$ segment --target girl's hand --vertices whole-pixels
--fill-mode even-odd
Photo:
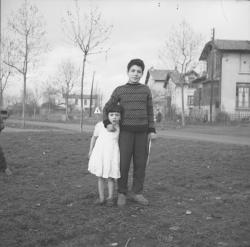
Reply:
[[[148,136],[148,141],[153,140],[151,139],[155,139],[155,133],[149,133]]]
[[[109,132],[115,132],[116,130],[117,129],[113,126],[115,125],[109,124],[108,124],[106,128]]]

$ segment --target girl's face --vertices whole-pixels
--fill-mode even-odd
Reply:
[[[118,124],[120,120],[121,116],[122,115],[118,112],[109,112],[108,114],[108,118],[112,125],[113,124]]]
[[[127,73],[129,78],[130,83],[138,83],[140,80],[143,74],[142,69],[142,68],[136,65],[132,65],[134,66],[131,66]]]

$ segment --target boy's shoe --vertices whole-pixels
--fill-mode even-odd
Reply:
[[[99,198],[95,200],[97,201],[94,202],[94,205],[104,205],[105,204],[105,200],[100,200]]]
[[[5,171],[4,171],[7,176],[13,175],[12,174],[12,173],[10,169],[8,168],[6,168]]]
[[[118,197],[117,204],[118,207],[122,207],[126,205],[126,195],[121,193],[118,193]]]
[[[114,202],[113,198],[107,198],[106,201],[106,205],[110,207],[114,206]]]
[[[141,194],[131,194],[131,196],[130,196],[133,201],[145,206],[149,205],[149,201]]]

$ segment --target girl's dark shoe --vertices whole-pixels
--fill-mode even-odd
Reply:
[[[94,205],[98,205],[96,206],[100,205],[100,206],[105,204],[105,200],[101,200],[98,198],[94,203]]]

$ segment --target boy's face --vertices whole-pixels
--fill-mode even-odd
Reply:
[[[113,124],[118,124],[120,120],[121,116],[122,115],[118,112],[109,112],[108,114],[108,118],[112,125]]]
[[[132,65],[134,66],[131,66],[127,73],[129,78],[129,82],[132,83],[138,83],[140,80],[143,74],[142,69],[142,68],[136,65]]]

